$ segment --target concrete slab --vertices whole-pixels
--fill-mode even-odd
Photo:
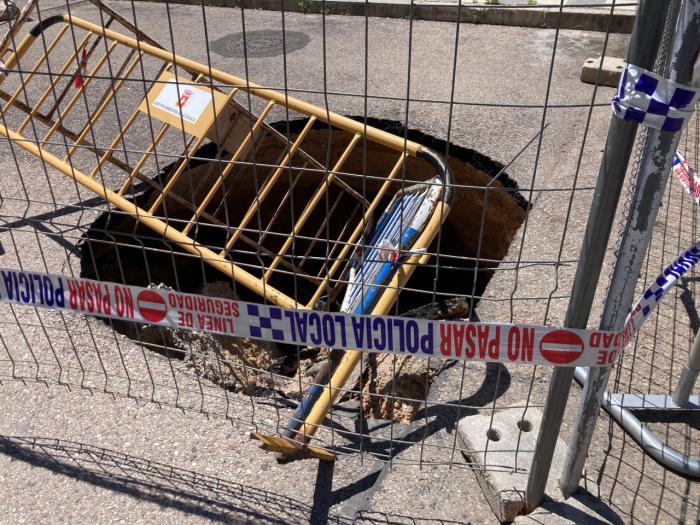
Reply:
[[[597,81],[599,85],[611,87],[618,87],[621,74],[625,67],[626,63],[624,59],[613,57],[603,57],[601,66],[601,57],[594,57],[586,60],[583,65],[581,71],[581,81],[586,83],[593,84]]]
[[[459,436],[462,441],[469,461],[473,464],[478,482],[498,519],[502,522],[511,522],[524,511],[525,504],[524,500],[528,476],[542,416],[538,409],[530,408],[524,411],[525,402],[517,406],[492,414],[482,414],[463,418],[458,425]],[[546,492],[552,497],[560,498],[557,482],[565,456],[566,444],[559,438],[556,448]]]

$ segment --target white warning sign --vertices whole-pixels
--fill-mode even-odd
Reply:
[[[212,100],[211,93],[190,84],[183,84],[179,83],[174,80],[170,80],[165,85],[153,102],[153,106],[159,109],[178,117],[191,124],[196,124],[198,120],[211,104]]]

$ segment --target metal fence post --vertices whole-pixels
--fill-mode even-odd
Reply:
[[[680,138],[682,132],[664,132],[650,130],[643,152],[630,212],[619,250],[610,286],[604,307],[600,328],[606,330],[620,330],[632,303],[635,289],[649,244],[658,211]],[[598,414],[612,368],[591,368],[584,386],[578,415],[572,434],[560,483],[561,490],[567,497],[575,491],[578,485],[590,445]],[[682,3],[673,40],[668,78],[683,84],[691,84],[693,63],[700,46],[700,0],[687,0]]]
[[[605,149],[602,159],[585,234],[580,258],[575,277],[564,326],[574,328],[585,328],[587,323],[622,188],[637,130],[637,124],[612,117]],[[543,498],[556,443],[574,376],[574,368],[555,368],[552,374],[526,490],[526,506],[528,510],[534,509]],[[654,62],[663,31],[668,3],[651,0],[642,0],[639,4],[628,52],[628,62],[650,69]]]
[[[674,403],[680,406],[684,406],[688,403],[690,395],[693,389],[700,371],[700,328],[696,334],[692,348],[689,354],[687,363],[683,367],[679,381],[672,397]]]

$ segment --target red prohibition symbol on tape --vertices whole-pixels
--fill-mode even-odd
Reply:
[[[151,322],[156,323],[164,319],[167,313],[168,308],[162,296],[156,292],[149,290],[142,290],[137,297],[137,306],[143,318]]]
[[[540,342],[540,354],[547,360],[552,363],[560,365],[565,365],[574,361],[580,357],[584,350],[584,344],[581,338],[576,334],[567,330],[556,330],[543,336]]]

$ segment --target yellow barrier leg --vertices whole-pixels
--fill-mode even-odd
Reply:
[[[262,442],[264,449],[282,454],[283,457],[288,457],[296,455],[306,457],[312,457],[327,461],[334,461],[335,455],[328,451],[319,447],[313,447],[294,443],[280,436],[268,436],[253,431],[250,435],[251,439],[256,439]]]
[[[355,368],[361,360],[362,352],[354,350],[346,351],[346,352],[320,397],[314,405],[311,411],[302,426],[298,434],[299,438],[305,441],[311,438],[327,415],[336,399]]]
[[[355,350],[348,350],[345,354],[316,403],[315,403],[297,435],[300,441],[308,442],[317,430],[330,411],[332,405],[337,399],[339,394],[355,368],[361,360],[362,352]],[[417,266],[427,263],[430,256],[426,254],[411,257],[400,267],[371,313],[375,315],[382,315],[389,312],[397,297],[399,291],[406,283]],[[449,211],[449,205],[441,203],[433,214],[424,230],[416,242],[414,246],[428,246],[435,236],[442,221]]]
[[[348,350],[345,354],[299,431],[295,440],[288,439],[280,436],[269,436],[251,432],[251,438],[261,441],[265,449],[279,453],[284,459],[296,456],[314,457],[326,461],[335,460],[334,454],[318,447],[312,447],[307,444],[329,411],[354,369],[361,360],[362,352],[354,350]]]

